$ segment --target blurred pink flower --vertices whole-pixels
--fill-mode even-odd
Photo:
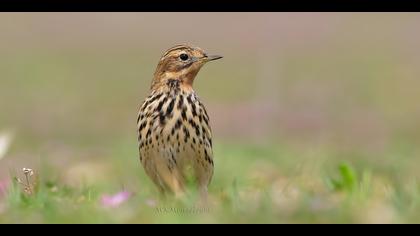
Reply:
[[[9,185],[9,181],[7,180],[0,180],[0,197],[1,197],[5,195],[6,195]]]
[[[110,208],[115,208],[119,206],[130,198],[131,198],[133,194],[131,192],[123,191],[113,195],[103,195],[101,199],[101,202],[102,206]]]

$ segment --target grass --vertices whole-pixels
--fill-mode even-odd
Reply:
[[[25,193],[22,186],[14,181],[4,199],[4,206],[0,214],[0,223],[182,223],[395,223],[416,222],[420,205],[420,186],[413,180],[407,185],[396,183],[392,173],[385,175],[366,164],[362,165],[363,169],[358,168],[356,164],[340,162],[333,156],[319,156],[319,153],[307,153],[276,146],[246,145],[231,143],[217,143],[216,148],[216,174],[210,189],[210,205],[204,208],[197,204],[196,197],[192,195],[181,201],[170,198],[165,200],[159,198],[157,192],[141,170],[133,152],[127,152],[124,147],[116,147],[116,155],[100,161],[115,163],[110,167],[105,169],[98,164],[89,164],[89,172],[105,170],[105,176],[93,176],[83,180],[83,174],[74,175],[80,182],[69,181],[62,175],[57,167],[45,165],[36,170],[36,180],[31,181],[35,187],[33,195]],[[101,204],[101,198],[104,194],[115,193],[124,190],[134,192],[133,196],[116,208],[107,208]],[[15,176],[23,176],[19,172]],[[236,163],[240,158],[241,164]]]

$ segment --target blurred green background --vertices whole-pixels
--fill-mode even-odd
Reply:
[[[8,189],[0,198],[0,223],[32,222],[37,223],[189,223],[407,223],[419,223],[420,211],[420,77],[420,14],[412,13],[0,13],[0,131],[13,135],[12,145],[0,162],[0,180],[8,184]],[[196,79],[195,89],[207,107],[213,128],[216,171],[210,190],[212,204],[209,212],[199,214],[157,213],[154,204],[157,194],[138,161],[136,125],[137,109],[147,95],[152,76],[161,54],[170,47],[180,43],[191,43],[209,52],[223,55],[224,59],[205,66]],[[39,189],[35,196],[26,196],[11,178],[22,177],[22,167],[33,168],[39,179]],[[101,196],[124,190],[134,192],[134,196],[115,210],[104,209],[100,203]],[[180,208],[190,206],[190,202],[175,205]]]

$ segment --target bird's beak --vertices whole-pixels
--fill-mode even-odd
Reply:
[[[222,56],[218,55],[212,55],[205,57],[205,59],[206,62],[217,60],[223,58]]]

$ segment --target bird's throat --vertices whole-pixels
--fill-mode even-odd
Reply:
[[[193,83],[195,78],[197,74],[197,72],[190,72],[186,73],[182,71],[183,72],[167,72],[163,74],[160,75],[160,77],[154,78],[151,89],[154,90],[168,90],[179,89],[183,91],[192,91],[193,89]]]

